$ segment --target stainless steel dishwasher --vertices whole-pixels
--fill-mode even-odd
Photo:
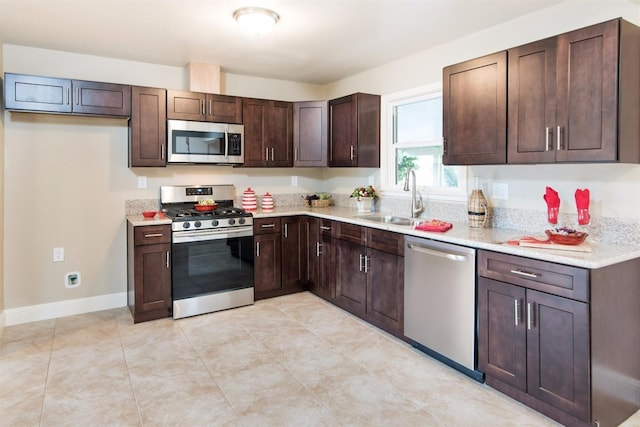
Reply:
[[[412,340],[413,346],[452,367],[479,381],[484,381],[484,375],[476,370],[476,298],[475,249],[411,236],[405,236],[405,264],[404,325],[405,335]]]

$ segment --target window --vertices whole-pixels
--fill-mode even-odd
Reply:
[[[386,154],[383,158],[382,167],[382,181],[383,191],[402,191],[407,171],[412,168],[416,172],[417,187],[431,198],[454,200],[466,200],[466,168],[457,166],[443,166],[442,161],[442,94],[441,85],[431,85],[383,97],[383,144]]]

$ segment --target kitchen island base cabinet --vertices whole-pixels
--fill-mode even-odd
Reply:
[[[136,227],[128,224],[128,305],[135,323],[162,318],[170,317],[172,313],[171,280],[171,225],[142,226]]]
[[[486,251],[478,251],[478,368],[486,374],[485,383],[567,426],[617,426],[640,408],[640,321],[638,277],[640,273],[640,258],[592,270]]]

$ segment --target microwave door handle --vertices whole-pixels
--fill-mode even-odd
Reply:
[[[229,155],[229,132],[225,130],[224,135],[225,140],[224,147],[225,152],[224,155],[225,159],[228,159]]]

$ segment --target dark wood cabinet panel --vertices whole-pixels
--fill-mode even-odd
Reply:
[[[206,121],[205,108],[206,94],[202,93],[185,91],[167,90],[167,118],[170,119],[183,120]]]
[[[165,152],[167,139],[166,128],[166,93],[164,89],[137,87],[132,87],[131,118],[129,125],[129,167],[162,167],[166,165],[166,156]]]
[[[404,258],[391,253],[373,249],[368,249],[366,262],[367,286],[366,311],[368,316],[390,329],[402,333],[404,322]]]
[[[357,93],[329,101],[329,166],[338,167],[380,167],[380,95]]]
[[[55,113],[70,113],[119,117],[130,117],[131,105],[131,87],[127,85],[56,78],[5,73],[5,109],[10,110],[18,110]]]
[[[309,102],[298,102],[293,104],[293,136],[294,158],[294,166],[299,167],[320,167],[328,165],[328,106],[327,102],[321,101],[313,101]]]
[[[307,245],[305,229],[306,229],[306,220],[304,217],[297,216],[293,217],[282,217],[282,287],[285,288],[305,285],[307,275],[306,271],[307,265],[305,254]]]
[[[243,98],[243,117],[245,145],[245,154],[243,166],[261,166],[265,165],[268,154],[266,147],[265,149],[264,141],[266,137],[266,123],[268,119],[268,108],[267,101],[257,99]]]
[[[256,298],[259,298],[259,292],[276,290],[281,288],[281,236],[277,233],[259,234],[254,236],[255,247],[254,260],[254,282]]]
[[[253,222],[254,224],[254,235],[267,234],[280,233],[282,225],[282,220],[278,217],[271,218],[255,218]]]
[[[507,70],[507,52],[501,52],[443,68],[443,130],[444,142],[443,163],[447,165],[506,164]]]
[[[556,39],[555,37],[508,50],[508,98],[509,102],[508,115],[508,163],[549,163],[555,161],[555,150],[554,146],[556,126]]]
[[[288,102],[243,98],[243,115],[245,146],[245,158],[243,166],[254,167],[287,167],[293,165],[292,153],[293,135],[293,104]]]
[[[356,244],[363,245],[366,243],[366,234],[367,228],[359,225],[352,224],[340,222],[335,222],[334,225],[333,236],[338,239],[348,241]]]
[[[127,228],[128,278],[127,284],[128,292],[128,304],[135,323],[171,316],[172,310],[171,283],[171,225],[164,225],[133,227],[130,223]]]
[[[215,122],[237,124],[242,124],[242,98],[224,95],[206,94],[206,120],[210,122]]]
[[[308,233],[307,257],[308,263],[308,270],[307,279],[310,290],[324,299],[331,301],[335,301],[335,244],[332,235],[333,221],[314,218],[309,218],[307,227]]]
[[[360,316],[364,316],[366,309],[366,284],[367,278],[364,267],[366,254],[364,246],[344,240],[336,240],[335,250],[336,268],[336,303],[350,312]]]

